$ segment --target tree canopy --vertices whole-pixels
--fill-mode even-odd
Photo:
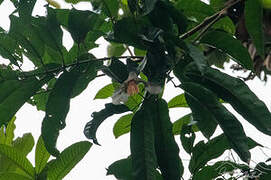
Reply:
[[[234,110],[259,131],[267,135],[271,135],[271,114],[267,107],[244,82],[256,78],[267,81],[271,71],[271,19],[270,0],[212,0],[205,2],[198,0],[64,0],[68,3],[74,4],[86,2],[91,5],[89,10],[69,9],[62,9],[56,0],[47,0],[45,16],[32,16],[36,0],[10,0],[16,9],[10,16],[10,27],[7,31],[0,27],[0,55],[10,63],[0,65],[0,179],[20,179],[55,180],[62,179],[84,156],[93,144],[98,145],[97,129],[109,116],[126,113],[115,123],[113,131],[116,138],[129,132],[131,156],[117,161],[108,167],[106,175],[113,175],[118,179],[163,180],[180,180],[186,170],[183,166],[175,136],[179,137],[183,148],[191,157],[188,168],[193,180],[212,179],[218,178],[223,179],[254,178],[266,180],[271,178],[271,166],[268,161],[259,163],[254,169],[250,167],[251,154],[250,149],[261,145],[246,135],[242,123],[224,104],[230,104]],[[94,99],[112,98],[112,102],[105,104],[105,108],[93,113],[90,120],[82,131],[91,142],[85,141],[77,142],[61,152],[56,147],[59,134],[66,126],[66,117],[70,108],[70,101],[84,91],[92,80],[106,75],[112,79],[111,83],[99,90]],[[34,167],[26,157],[34,145],[33,136],[29,134],[14,140],[14,123],[16,113],[26,102],[45,112],[41,128],[41,134],[36,147],[36,161]],[[89,51],[97,47],[96,41],[102,37],[110,43],[108,47],[108,57],[98,58]],[[220,157],[225,151],[232,149],[243,162],[219,161],[212,165],[207,163],[211,160]],[[183,90],[184,94],[178,94],[168,102],[163,99],[163,94],[168,83],[172,83],[174,87]],[[234,71],[249,72],[249,76],[237,78],[223,72],[224,63],[231,60],[236,63],[230,68]],[[191,113],[186,115],[180,114],[180,118],[174,122],[170,121],[169,109],[177,107],[191,108]],[[63,45],[63,31],[70,33],[74,43],[70,50]],[[31,61],[35,67],[32,71],[25,71],[21,66],[27,61]],[[196,132],[200,132],[208,140],[195,143]],[[219,126],[224,133],[214,137],[214,132]],[[50,156],[55,156],[52,160],[48,161]]]

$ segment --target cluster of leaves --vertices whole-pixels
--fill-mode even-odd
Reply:
[[[112,83],[99,90],[95,97],[97,99],[104,99],[113,95],[126,81],[131,71],[136,71],[147,83],[163,87],[175,77],[182,83],[175,88],[181,88],[184,92],[167,103],[162,97],[163,93],[156,95],[146,91],[145,85],[140,85],[138,94],[129,97],[126,103],[118,105],[108,102],[103,110],[93,113],[91,121],[86,124],[84,132],[87,138],[98,144],[96,132],[100,124],[112,115],[130,112],[119,119],[114,127],[114,134],[116,138],[130,131],[130,140],[131,156],[113,163],[107,171],[120,179],[181,179],[184,170],[174,135],[179,135],[184,150],[191,155],[189,170],[195,180],[202,177],[215,178],[221,175],[216,168],[223,166],[226,173],[239,169],[245,171],[250,171],[247,165],[221,161],[212,166],[206,165],[209,161],[220,156],[228,149],[233,149],[244,162],[249,164],[251,156],[249,150],[260,145],[247,136],[240,121],[221,103],[229,103],[246,120],[263,133],[271,136],[271,115],[265,104],[254,94],[242,80],[225,74],[210,65],[221,67],[230,58],[247,70],[255,71],[250,52],[234,36],[237,25],[233,13],[241,11],[247,18],[246,25],[250,39],[254,44],[260,56],[264,56],[266,39],[263,35],[262,7],[260,1],[248,0],[245,3],[241,0],[231,1],[211,1],[209,5],[199,0],[151,0],[147,1],[129,0],[90,0],[94,11],[85,11],[74,9],[54,9],[47,6],[47,16],[32,17],[32,12],[37,0],[13,0],[16,11],[10,15],[10,28],[8,32],[0,28],[0,55],[11,62],[8,66],[0,65],[0,126],[12,126],[12,117],[26,101],[46,112],[42,125],[42,134],[39,143],[43,142],[48,152],[57,158],[46,165],[49,156],[38,171],[26,160],[19,160],[13,147],[0,146],[0,152],[23,170],[27,174],[19,174],[31,179],[45,175],[51,177],[49,172],[58,170],[57,166],[62,166],[61,161],[69,162],[69,154],[79,155],[73,165],[84,156],[90,147],[89,143],[83,142],[73,145],[61,153],[55,148],[60,131],[66,126],[65,119],[69,111],[70,99],[75,97],[85,90],[91,80],[96,79],[98,70],[112,78]],[[98,46],[94,41],[103,36],[109,43],[108,54],[113,57],[98,59],[88,51]],[[171,123],[168,109],[175,107],[190,108],[192,112]],[[68,51],[62,44],[63,28],[70,33],[75,44]],[[20,68],[26,57],[36,66],[35,70],[26,72]],[[208,142],[201,141],[194,145],[197,130],[201,132]],[[57,178],[54,173],[51,179],[61,179],[69,171],[58,171]],[[211,139],[218,125],[224,133]],[[120,57],[127,49],[132,56]],[[68,3],[78,3],[85,0],[67,0]],[[109,65],[103,65],[102,60],[111,60]],[[126,64],[119,59],[126,58]],[[20,167],[25,161],[28,165]],[[240,2],[243,9],[238,9]],[[190,122],[197,122],[193,126]]]
[[[14,136],[15,125],[14,122],[16,118],[14,117],[9,123],[6,129],[3,125],[0,129],[0,180],[33,180],[38,179],[42,180],[51,179],[61,179],[67,175],[70,171],[84,156],[89,150],[92,144],[86,141],[79,142],[74,144],[62,151],[58,157],[49,161],[50,155],[44,145],[44,140],[40,137],[37,142],[35,152],[35,168],[27,158],[28,153],[30,153],[34,145],[34,140],[33,136],[29,133],[24,134],[24,135],[13,140]]]

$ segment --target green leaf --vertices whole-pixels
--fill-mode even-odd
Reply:
[[[198,84],[194,83],[183,83],[182,86],[183,89],[194,98],[195,101],[198,101],[199,104],[206,107],[214,116],[219,125],[225,134],[231,146],[238,155],[243,161],[248,163],[250,160],[250,155],[249,148],[247,143],[248,141],[241,123],[237,120],[235,116],[233,115],[219,102],[217,97],[209,90]],[[190,172],[194,172],[193,170]]]
[[[25,155],[18,150],[12,147],[5,145],[1,145],[0,143],[0,154],[3,156],[5,156],[12,161],[26,173],[31,177],[34,178],[35,174],[35,171],[31,163],[26,157]]]
[[[2,128],[0,130],[0,144],[11,145],[12,145],[12,143],[14,136],[14,131],[16,127],[14,123],[14,122],[16,119],[16,117],[13,117],[9,122],[5,130],[4,131],[4,126],[2,126]]]
[[[256,175],[259,175],[259,180],[267,180],[271,178],[271,165],[269,165],[263,162],[261,162],[257,164],[255,168],[256,172]]]
[[[4,124],[11,120],[12,118],[21,107],[30,97],[34,95],[36,91],[42,87],[49,79],[50,78],[45,78],[41,80],[39,80],[34,77],[30,77],[24,80],[9,80],[1,82],[0,83],[0,93],[1,91],[0,98],[0,127]]]
[[[70,102],[70,100],[74,86],[78,78],[78,74],[74,72],[64,72],[58,79],[55,84],[53,90],[50,92],[48,100],[46,106],[46,114],[43,120],[42,125],[42,137],[44,141],[45,145],[45,146],[49,153],[55,156],[56,156],[60,153],[59,152],[56,148],[56,144],[59,133],[59,131],[65,127],[66,126],[65,121],[66,116],[69,110]]]
[[[107,56],[110,57],[117,56],[121,56],[126,50],[124,46],[122,45],[124,44],[114,43],[113,42],[107,46]]]
[[[157,158],[157,162],[161,171],[162,175],[164,179],[175,179],[177,180],[181,178],[183,171],[183,170],[180,165],[182,163],[180,158],[179,157],[179,149],[177,144],[175,141],[174,136],[172,132],[172,124],[170,120],[169,114],[168,105],[166,101],[162,99],[159,99],[155,101],[152,98],[153,102],[146,104],[146,105],[150,106],[146,108],[151,108],[152,118],[154,126],[155,138],[155,149]]]
[[[102,9],[105,14],[112,19],[113,19],[118,17],[119,7],[119,1],[117,0],[101,0],[102,4]]]
[[[21,137],[16,138],[12,143],[12,146],[22,154],[25,156],[27,156],[31,151],[34,146],[35,142],[34,143],[34,139],[31,133],[27,133],[25,134]]]
[[[69,3],[76,4],[80,2],[89,2],[89,0],[65,0],[65,2]]]
[[[187,46],[189,50],[189,54],[191,58],[195,61],[195,63],[197,66],[199,70],[203,75],[205,70],[205,69],[207,66],[207,59],[204,55],[202,50],[201,50],[196,46],[193,45],[189,43],[186,43]]]
[[[249,169],[250,168],[246,165],[242,164],[238,164],[234,162],[228,161],[218,161],[213,165],[209,166],[209,165],[204,167],[199,171],[194,174],[193,176],[193,180],[201,180],[202,178],[203,177],[207,179],[214,179],[217,177],[219,177],[224,174],[234,172],[232,171],[238,169],[242,170],[242,172],[248,171]]]
[[[40,136],[37,143],[35,151],[35,170],[37,174],[41,173],[44,168],[45,167],[50,156],[50,155],[46,149],[43,141],[42,137]]]
[[[132,120],[130,136],[130,144],[132,164],[133,179],[150,180],[155,179],[156,160],[155,149],[155,141],[154,126],[152,118],[152,113],[150,104],[153,104],[147,102],[149,101],[144,101],[140,109],[134,115]]]
[[[192,114],[190,113],[182,117],[173,123],[172,131],[174,135],[179,135],[181,132],[183,126],[189,124],[191,122]]]
[[[169,101],[168,104],[168,108],[183,107],[189,107],[187,103],[185,98],[184,94],[185,93],[181,94],[177,96],[176,96]]]
[[[94,112],[92,115],[92,117],[93,119],[86,124],[84,129],[84,133],[87,138],[92,139],[95,144],[99,145],[99,144],[96,137],[96,132],[101,123],[107,118],[115,114],[120,114],[129,111],[129,109],[124,105],[115,105],[111,103],[107,103],[109,104],[105,104],[105,108],[102,110],[98,112]]]
[[[132,163],[130,155],[128,158],[119,160],[110,165],[107,170],[107,175],[114,175],[117,179],[128,180],[132,180],[133,178],[132,173],[133,175],[132,168]],[[163,180],[163,179],[159,172],[156,169],[155,174],[155,180]]]
[[[155,7],[155,5],[157,1],[158,0],[146,0],[142,1],[138,0],[128,0],[129,10],[130,8],[131,12],[137,11],[138,13],[142,15],[146,15],[152,11]]]
[[[128,133],[129,132],[130,132],[132,117],[133,119],[133,114],[131,113],[126,115],[125,115],[119,118],[115,124],[114,123],[113,131],[115,138],[117,138],[124,134]]]
[[[132,164],[131,159],[129,156],[128,158],[119,160],[110,165],[107,170],[107,175],[113,175],[118,179],[129,180],[133,179],[132,172]]]
[[[74,167],[76,164],[80,162],[80,161],[86,154],[89,150],[92,145],[90,142],[84,141],[80,141],[82,142],[75,143],[67,148],[62,152],[60,154],[55,161],[51,163],[48,169],[48,174],[47,178],[50,179],[61,179],[65,177]]]
[[[263,17],[263,8],[260,0],[257,1],[253,0],[247,0],[245,3],[245,25],[248,32],[251,38],[253,43],[255,46],[257,50],[257,53],[263,58],[265,57],[264,46],[264,42],[263,23],[262,21]]]
[[[0,55],[4,58],[9,59],[10,62],[18,67],[19,67],[18,61],[22,61],[22,51],[20,47],[19,47],[17,43],[10,35],[5,32],[0,32]]]
[[[74,41],[78,44],[84,42],[88,32],[92,30],[98,29],[103,22],[103,21],[99,15],[93,12],[89,11],[85,11],[77,10],[73,8],[70,12],[69,14],[68,21],[68,29]]]
[[[114,94],[114,90],[115,90],[114,86],[111,82],[111,84],[109,84],[105,86],[97,92],[94,98],[95,99],[105,99],[112,96]]]
[[[200,41],[200,42],[217,48],[226,53],[231,57],[232,57],[234,61],[235,61],[241,65],[245,68],[251,70],[253,70],[253,62],[247,50],[241,43],[241,42],[233,38],[230,34],[220,31],[212,31],[205,34]]]
[[[104,67],[102,70],[103,72],[114,80],[120,83],[124,82],[128,77],[129,73],[127,69],[127,66],[121,61],[117,58],[113,57],[109,65]]]
[[[23,22],[29,23],[31,19],[32,12],[36,2],[36,0],[20,0],[19,2],[18,0],[18,5],[17,7],[15,6],[17,8],[16,10],[18,11],[19,15],[19,17],[21,17]]]
[[[180,136],[181,142],[184,149],[188,154],[191,154],[193,147],[193,146],[195,139],[195,133],[193,131],[191,126],[183,125],[182,128]]]
[[[271,135],[271,115],[268,109],[264,103],[253,93],[245,83],[241,80],[230,76],[217,70],[210,68],[205,72],[204,78],[203,78],[195,73],[191,72],[187,74],[193,81],[197,82],[210,89],[226,102],[229,102],[236,111],[244,117],[247,121],[253,125],[260,131],[268,135]],[[201,80],[197,79],[200,78]]]
[[[17,173],[11,172],[0,172],[0,180],[32,180],[32,178],[28,177],[25,176]]]
[[[103,62],[95,61],[94,59],[95,59],[93,55],[89,55],[89,58],[93,58],[93,60],[92,62],[89,62],[85,64],[82,64],[74,68],[72,71],[74,73],[78,76],[73,88],[71,96],[72,98],[82,93],[87,87],[90,82],[96,78],[97,74],[97,67],[101,65],[102,63]]]
[[[194,121],[198,122],[196,124],[197,126],[200,130],[203,135],[208,139],[212,136],[216,129],[217,125],[216,117],[212,113],[209,109],[204,106],[192,97],[189,94],[185,93],[185,97],[192,111],[193,118],[193,122]]]

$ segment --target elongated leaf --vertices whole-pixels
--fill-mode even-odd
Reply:
[[[247,69],[252,70],[253,68],[253,62],[247,50],[241,43],[241,42],[233,38],[231,35],[221,31],[212,31],[210,32],[205,34],[200,41],[202,43],[207,44],[211,46],[215,47],[226,53],[233,58],[234,62],[235,61]]]
[[[191,126],[184,125],[186,126],[182,126],[182,128],[180,136],[181,142],[184,149],[188,154],[191,154],[193,147],[193,146],[195,139],[195,133],[193,131]]]
[[[26,157],[24,154],[23,154],[18,150],[12,147],[5,145],[0,145],[0,153],[2,156],[6,156],[8,159],[12,161],[26,173],[31,177],[34,178],[35,174],[35,171],[31,163]]]
[[[182,163],[180,158],[179,157],[179,150],[178,146],[175,141],[174,136],[172,132],[172,124],[170,120],[169,114],[168,105],[166,101],[162,99],[158,99],[158,100],[151,103],[145,104],[151,107],[148,108],[152,108],[152,117],[154,125],[155,139],[155,149],[157,158],[157,162],[162,173],[163,178],[166,179],[175,179],[177,180],[181,178],[183,171],[181,168],[180,164]]]
[[[206,107],[216,118],[216,120],[221,128],[225,134],[231,146],[238,155],[244,162],[248,163],[250,160],[250,155],[249,148],[247,142],[248,142],[243,128],[240,122],[219,102],[217,97],[209,90],[198,84],[194,83],[184,83],[182,84],[182,88],[193,97],[195,101],[198,101],[202,106],[206,106]],[[194,172],[193,169],[192,172]]]
[[[115,89],[113,84],[109,84],[103,87],[103,88],[98,91],[94,98],[95,99],[105,99],[112,96],[114,92]]]
[[[21,137],[16,138],[12,143],[12,146],[22,154],[25,156],[27,156],[31,151],[34,146],[35,142],[34,143],[34,139],[31,133],[27,133],[25,134]]]
[[[199,70],[203,75],[205,70],[205,69],[207,65],[207,59],[204,55],[202,50],[201,50],[197,47],[189,43],[186,43],[187,46],[189,50],[189,54],[191,58],[195,61],[195,63],[197,66]]]
[[[253,43],[255,46],[257,50],[257,52],[263,59],[265,55],[264,48],[264,43],[263,24],[262,22],[263,18],[263,8],[261,2],[261,0],[259,1],[251,0],[247,0],[245,3],[245,22],[246,28],[251,38]]]
[[[90,11],[84,11],[73,9],[72,9],[69,14],[68,23],[68,28],[74,41],[78,44],[82,43],[85,39],[87,35],[87,34],[90,30],[94,30],[98,28],[103,22],[103,21],[98,14],[95,13]]]
[[[113,131],[115,138],[117,138],[124,134],[128,133],[129,132],[130,132],[132,117],[133,119],[133,114],[131,113],[123,116],[114,124]]]
[[[194,173],[202,167],[209,161],[218,157],[223,154],[225,150],[230,149],[227,138],[224,134],[222,134],[210,140],[205,144],[203,141],[201,141],[195,145],[194,149],[193,147],[192,156],[189,165],[189,169],[191,173]]]
[[[239,164],[229,161],[219,161],[214,164],[215,165],[210,166],[206,166],[204,167],[199,171],[193,175],[193,180],[201,180],[202,178],[203,177],[207,179],[215,179],[215,178],[220,176],[225,173],[229,173],[233,171],[234,170],[239,169],[243,171],[248,171],[249,169],[249,167],[247,165],[243,164]]]
[[[108,57],[117,56],[121,56],[126,50],[124,46],[122,45],[124,44],[112,43],[108,45],[107,48],[107,53]]]
[[[130,8],[131,12],[135,12],[136,11],[142,15],[145,15],[151,12],[154,8],[157,1],[158,0],[146,0],[142,1],[138,0],[128,0],[129,10]]]
[[[179,135],[181,132],[183,125],[186,125],[190,123],[192,116],[192,114],[190,113],[182,117],[173,123],[172,131],[174,135]]]
[[[119,160],[115,162],[109,166],[107,171],[107,175],[113,175],[118,179],[128,180],[133,179],[132,172],[132,164],[131,159],[129,156],[128,158]]]
[[[82,142],[75,143],[67,148],[62,152],[60,154],[55,161],[51,163],[48,169],[48,179],[52,179],[56,180],[64,178],[73,168],[74,166],[80,162],[80,161],[86,154],[89,150],[92,145],[92,144],[86,141],[80,141]]]
[[[0,144],[11,145],[14,137],[14,131],[16,127],[14,123],[14,122],[16,119],[16,117],[13,117],[9,122],[6,128],[5,129],[3,125],[1,129],[0,127]]]
[[[38,175],[43,169],[45,167],[50,156],[50,155],[46,149],[43,141],[42,137],[40,136],[37,143],[35,151],[35,170]]]
[[[131,156],[132,162],[132,166],[133,178],[135,179],[150,180],[155,179],[155,170],[157,165],[156,161],[155,148],[155,140],[154,127],[152,119],[152,115],[151,106],[145,101],[142,106],[135,114],[133,117],[131,126],[130,141]]]
[[[119,160],[110,165],[107,170],[107,175],[114,175],[117,179],[128,180],[132,180],[133,178],[132,173],[133,175],[132,168],[132,164],[131,157],[127,157],[129,158]],[[155,173],[155,180],[163,180],[163,179],[160,173],[156,170]]]
[[[25,176],[17,173],[9,172],[1,172],[0,175],[0,180],[32,180],[32,178],[28,177]]]
[[[42,87],[49,79],[47,78],[40,80],[39,80],[33,77],[25,79],[20,81],[18,80],[9,80],[2,82],[0,82],[0,89],[1,93],[0,98],[0,126],[1,128],[2,124],[6,123],[12,119],[12,118],[15,114],[20,108],[30,97],[34,95],[36,91]],[[9,88],[5,89],[6,85],[11,84],[11,83],[15,83]]]
[[[214,114],[212,114],[206,106],[202,106],[202,104],[195,100],[194,99],[194,98],[189,95],[190,94],[185,93],[185,97],[187,100],[188,104],[189,104],[192,111],[193,118],[194,119],[192,120],[197,122],[197,126],[205,137],[208,139],[212,136],[215,131],[217,126],[217,122],[215,117]]]
[[[186,101],[184,94],[181,94],[171,99],[168,103],[168,108],[183,107],[189,107]]]
[[[47,149],[49,153],[55,156],[56,156],[60,153],[59,152],[56,148],[56,144],[60,129],[61,130],[62,129],[66,126],[65,121],[66,116],[69,110],[70,102],[70,100],[74,85],[78,79],[78,75],[74,72],[64,72],[57,80],[53,89],[50,93],[46,106],[46,114],[43,120],[42,125],[42,137],[44,141],[46,149]]]
[[[84,129],[84,133],[87,138],[92,139],[95,144],[99,145],[99,144],[96,137],[96,132],[101,123],[107,118],[115,114],[120,114],[129,111],[129,109],[124,105],[115,105],[111,103],[107,103],[109,104],[105,104],[105,108],[102,110],[98,112],[94,112],[92,115],[92,117],[93,119],[86,124]]]
[[[196,72],[191,72],[186,74],[194,81],[197,82],[210,89],[214,92],[221,98],[225,101],[230,103],[235,110],[244,117],[247,121],[253,125],[260,131],[268,135],[271,135],[271,115],[268,109],[264,103],[253,93],[245,83],[241,80],[230,76],[217,70],[210,68],[207,69],[203,78],[199,77]],[[197,79],[200,78],[201,80]]]

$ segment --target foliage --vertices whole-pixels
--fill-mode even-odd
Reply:
[[[240,170],[241,176],[248,177],[253,171],[259,179],[269,179],[270,173],[268,162],[260,162],[255,169],[250,169],[249,165],[251,158],[250,149],[261,145],[247,136],[240,121],[223,103],[228,103],[247,121],[264,134],[271,135],[271,114],[266,106],[249,88],[244,82],[257,76],[265,81],[271,70],[270,42],[271,32],[270,10],[263,7],[259,0],[211,0],[208,4],[198,0],[66,0],[66,3],[76,4],[82,2],[91,4],[93,10],[61,9],[57,1],[47,0],[48,4],[45,8],[48,13],[44,16],[32,16],[32,12],[36,4],[36,0],[11,0],[16,9],[10,16],[10,30],[0,29],[0,57],[9,60],[8,64],[0,65],[0,179],[62,179],[81,160],[91,147],[91,143],[85,141],[76,143],[61,152],[56,148],[57,141],[60,131],[65,128],[71,100],[83,92],[92,80],[104,75],[111,78],[112,82],[98,91],[94,99],[104,99],[112,97],[112,103],[105,104],[105,108],[92,114],[92,119],[85,125],[84,135],[98,145],[96,132],[103,121],[116,114],[129,113],[121,116],[114,126],[113,132],[116,138],[130,132],[130,143],[131,155],[110,165],[107,174],[120,179],[134,179],[151,180],[155,179],[176,180],[181,179],[185,170],[174,135],[180,137],[182,147],[191,157],[188,167],[192,178],[196,180],[204,176],[208,179],[218,178],[226,174],[233,179],[236,171]],[[35,141],[30,133],[13,141],[15,113],[27,102],[35,106],[46,113],[42,123],[41,134],[36,146],[35,168],[26,157],[33,147]],[[238,64],[231,68],[236,71],[240,70],[249,71],[249,76],[242,79],[223,73],[220,68],[230,59]],[[102,37],[110,43],[108,47],[108,57],[98,59],[89,51],[98,46],[95,41]],[[228,161],[218,161],[211,166],[209,162],[232,149],[245,164]],[[162,97],[168,83],[173,83],[176,88],[182,89],[183,93],[175,96],[167,103]],[[190,108],[191,114],[180,115],[178,120],[172,123],[169,114],[169,108]],[[74,44],[69,51],[63,44],[63,30],[70,33]],[[30,71],[24,71],[22,66],[28,59],[36,67]],[[207,141],[196,141],[200,131]],[[218,126],[222,129],[222,134],[215,136],[215,132]],[[50,155],[57,157],[48,162]],[[177,78],[181,85],[175,84]],[[127,51],[130,56],[123,56]],[[222,174],[218,169],[223,167]]]
[[[64,151],[60,153],[58,157],[49,161],[50,155],[46,148],[42,137],[39,137],[35,150],[35,168],[27,158],[27,154],[31,152],[34,145],[34,139],[30,133],[24,134],[23,137],[19,137],[13,140],[14,136],[15,124],[14,125],[15,116],[9,123],[7,129],[5,130],[4,126],[1,127],[0,132],[0,179],[3,180],[8,179],[13,180],[17,179],[22,180],[49,179],[61,179],[67,175],[70,171],[85,155],[91,147],[91,143],[84,141],[79,142],[67,147]]]

